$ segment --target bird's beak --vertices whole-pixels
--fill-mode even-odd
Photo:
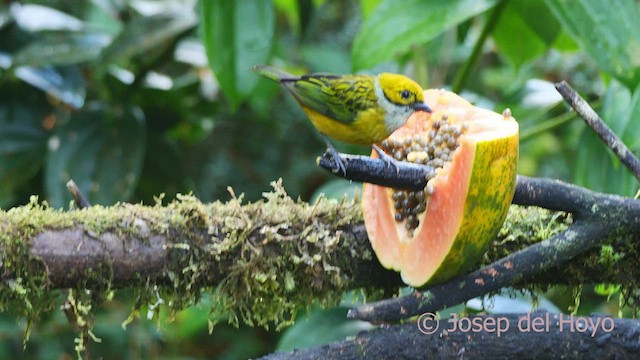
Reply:
[[[414,111],[424,111],[429,113],[433,112],[432,111],[428,105],[423,102],[417,102],[412,105]]]

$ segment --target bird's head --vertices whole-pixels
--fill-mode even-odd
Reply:
[[[431,110],[424,102],[423,90],[420,85],[411,79],[403,75],[387,73],[383,73],[379,75],[378,80],[382,91],[387,101],[397,106],[407,107],[415,111],[422,111],[431,112]]]

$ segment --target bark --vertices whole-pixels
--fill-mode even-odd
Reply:
[[[378,329],[360,334],[355,339],[331,343],[319,347],[284,353],[274,353],[261,358],[272,360],[296,359],[300,360],[323,359],[513,359],[635,359],[640,356],[640,322],[629,319],[616,319],[601,316],[581,317],[543,312],[529,314],[501,314],[443,319],[439,321],[439,327],[434,329],[435,321],[428,317],[421,318],[422,324],[418,323],[382,327]]]

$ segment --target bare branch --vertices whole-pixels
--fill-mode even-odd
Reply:
[[[74,200],[75,205],[80,209],[86,208],[91,206],[90,202],[88,201],[86,197],[81,191],[73,180],[69,180],[66,184],[67,188],[71,194]]]
[[[354,339],[336,342],[313,348],[283,353],[274,353],[261,358],[272,360],[298,359],[302,360],[315,359],[407,359],[430,358],[457,359],[549,359],[556,358],[569,359],[602,358],[631,359],[640,357],[640,348],[638,344],[638,333],[640,333],[640,322],[630,319],[616,319],[604,316],[581,317],[543,312],[536,312],[531,314],[500,314],[479,316],[475,315],[464,318],[441,319],[438,323],[439,327],[432,334],[428,333],[436,323],[428,318],[422,318],[416,323],[384,327],[360,334]]]
[[[629,149],[622,141],[606,124],[581,96],[564,80],[555,84],[557,91],[562,95],[565,100],[587,124],[602,140],[614,153],[636,178],[640,181],[640,161]]]

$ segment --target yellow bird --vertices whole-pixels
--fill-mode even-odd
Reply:
[[[406,76],[389,73],[382,73],[378,75],[339,75],[319,73],[295,76],[275,68],[263,65],[256,65],[253,69],[257,74],[280,83],[292,94],[325,140],[340,170],[344,171],[344,166],[327,137],[348,143],[364,145],[376,145],[405,123],[409,116],[416,111],[432,112],[424,102],[423,91],[420,85]]]

